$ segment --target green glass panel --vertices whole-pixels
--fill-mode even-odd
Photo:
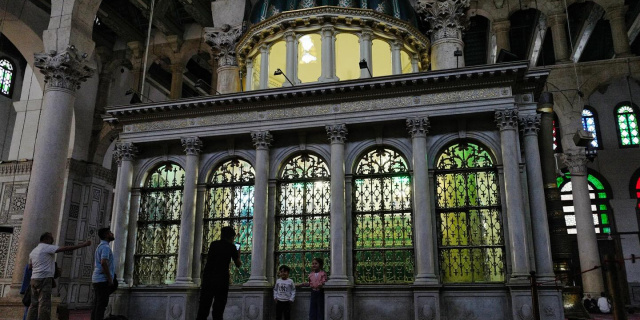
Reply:
[[[603,228],[603,233],[607,233],[607,234],[611,233],[611,228],[607,227]]]
[[[603,199],[607,199],[607,197],[606,193],[602,192],[598,193],[598,198]]]
[[[604,190],[604,187],[602,183],[594,176],[590,174],[589,173],[587,180],[598,190]]]
[[[603,204],[600,204],[599,206],[599,210],[601,211],[605,211],[607,210],[607,206]]]
[[[605,213],[604,213],[600,215],[601,217],[601,224],[605,225],[608,224],[609,224],[608,217],[609,216]]]

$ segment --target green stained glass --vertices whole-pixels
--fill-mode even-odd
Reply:
[[[13,66],[7,59],[2,59],[0,62],[0,93],[6,96],[10,96],[13,76]]]
[[[606,227],[604,228],[603,229],[603,233],[610,234],[611,232],[611,228],[607,227]]]
[[[608,232],[604,230],[610,230],[610,224],[609,217],[611,213],[611,208],[608,204],[608,197],[603,183],[596,176],[589,174],[587,178],[593,212],[595,229],[603,234]],[[557,180],[558,186],[561,190],[561,197],[563,204],[565,217],[567,221],[573,221],[572,226],[575,226],[575,216],[573,198],[572,192],[571,175],[567,173],[562,177],[558,177]],[[575,234],[577,229],[568,229],[568,233]]]
[[[602,192],[598,193],[598,198],[602,199],[606,199],[607,197],[606,193]]]
[[[605,213],[603,213],[600,215],[601,219],[601,224],[609,224],[608,217],[609,216]]]
[[[617,121],[619,132],[620,141],[621,145],[626,146],[636,145],[640,144],[640,135],[638,129],[637,119],[633,109],[629,106],[623,106],[617,109]]]
[[[587,178],[590,183],[598,190],[604,190],[604,187],[600,180],[598,179],[594,176],[590,174],[589,174]]]
[[[607,206],[603,204],[602,204],[600,205],[599,206],[599,210],[605,211],[607,210]]]

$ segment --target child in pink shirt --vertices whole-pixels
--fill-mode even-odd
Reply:
[[[322,270],[324,262],[323,258],[315,257],[312,261],[312,272],[310,273],[308,279],[310,281],[302,286],[310,286],[311,288],[310,308],[309,315],[309,320],[324,320],[324,294],[323,287],[327,279],[327,274]]]

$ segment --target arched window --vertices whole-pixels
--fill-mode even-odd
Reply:
[[[202,271],[206,262],[210,242],[220,239],[221,228],[225,226],[232,226],[236,232],[236,237],[235,241],[241,243],[241,251],[240,258],[242,262],[241,268],[231,268],[231,284],[240,284],[246,282],[250,275],[253,221],[255,172],[254,168],[247,162],[239,158],[234,158],[219,165],[208,180],[203,226],[202,261]]]
[[[599,234],[607,234],[611,233],[611,221],[612,210],[609,204],[609,195],[603,184],[598,178],[590,173],[587,178],[588,182],[589,194],[591,201],[591,208],[593,215],[593,219],[595,227],[595,232]],[[568,234],[577,234],[575,212],[573,201],[571,177],[570,173],[566,172],[564,176],[557,177],[557,184],[561,192],[561,198],[563,205],[563,209]]]
[[[355,276],[356,283],[367,284],[383,283],[387,284],[410,283],[414,282],[414,264],[411,193],[411,179],[406,159],[397,151],[389,148],[379,147],[366,152],[359,160],[355,169],[353,183],[354,260]]]
[[[505,255],[498,174],[491,155],[483,146],[469,142],[459,142],[444,149],[437,158],[435,172],[436,194],[436,209],[440,268],[443,283],[470,283],[503,282],[505,271]]]
[[[640,215],[640,167],[632,176],[630,183],[631,198],[636,198],[637,200],[636,209],[638,214]]]
[[[583,129],[593,134],[594,139],[591,143],[591,147],[596,149],[600,149],[599,140],[600,142],[599,135],[597,115],[595,111],[590,107],[585,107],[582,112],[582,121]]]
[[[174,163],[166,163],[157,167],[150,172],[141,190],[141,200],[137,224],[134,280],[134,284],[149,285],[168,284],[174,282],[176,273],[181,213],[181,206],[183,201],[184,169]]]
[[[5,95],[3,96],[11,97],[12,89],[14,77],[14,67],[12,63],[6,59],[0,59],[0,94]]]
[[[553,129],[552,133],[553,139],[553,148],[554,152],[558,153],[562,152],[561,138],[560,129],[560,123],[557,114],[553,113],[553,120],[552,125]]]
[[[290,278],[296,283],[305,282],[306,276],[310,271],[312,259],[319,256],[325,260],[325,271],[329,271],[330,225],[330,171],[325,161],[317,155],[308,152],[304,152],[289,159],[284,165],[280,174],[277,188],[276,225],[276,248],[275,267],[285,264],[291,268]]]
[[[616,121],[618,130],[619,138],[619,142],[621,146],[636,146],[640,144],[640,136],[638,126],[637,116],[635,111],[633,107],[627,104],[623,104],[616,109]]]

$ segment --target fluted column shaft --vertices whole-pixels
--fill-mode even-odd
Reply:
[[[530,271],[529,256],[529,252],[525,219],[522,187],[520,177],[518,150],[518,136],[517,132],[518,122],[518,112],[514,109],[508,109],[496,112],[496,121],[500,130],[501,144],[501,150],[504,173],[504,181],[507,207],[509,239],[509,249],[511,252],[512,266],[511,281],[526,281]]]
[[[402,74],[401,52],[402,44],[400,41],[395,41],[391,44],[392,62],[392,74]]]
[[[249,286],[268,286],[265,267],[267,259],[266,255],[267,249],[267,215],[269,164],[269,147],[272,141],[272,135],[267,131],[251,132],[251,134],[256,151],[254,198],[253,233],[251,268],[251,275],[246,285]]]
[[[326,128],[328,137],[331,142],[331,193],[330,216],[331,250],[330,254],[331,260],[331,284],[348,284],[347,270],[346,263],[347,255],[346,238],[347,234],[345,200],[345,161],[344,157],[347,132],[347,128],[345,124],[327,125]]]
[[[631,55],[631,51],[627,32],[625,22],[625,15],[628,8],[627,6],[618,6],[616,7],[611,7],[606,9],[605,17],[610,23],[614,50],[616,57],[623,57]]]
[[[324,82],[337,81],[336,71],[335,50],[335,30],[333,26],[323,26],[321,30],[322,44],[321,56],[322,58],[322,74],[319,80],[320,82]]]
[[[182,209],[178,255],[178,262],[176,278],[175,284],[192,284],[192,277],[193,265],[192,267],[194,245],[195,227],[195,213],[196,191],[198,176],[199,157],[202,147],[202,143],[200,139],[196,137],[187,137],[181,139],[186,155],[185,175],[184,180]]]
[[[570,53],[568,46],[566,26],[566,15],[563,13],[558,13],[549,17],[549,22],[551,29],[556,63],[568,61]]]
[[[286,43],[286,69],[282,71],[290,78],[293,83],[297,82],[298,77],[296,72],[297,66],[297,46],[295,45],[296,41],[296,34],[292,31],[286,31],[284,36]],[[291,86],[291,84],[287,81],[283,82],[283,86]]]
[[[372,40],[373,32],[369,29],[364,29],[360,35],[360,59],[366,61],[370,70],[373,68],[372,63]],[[361,69],[361,73],[360,78],[368,78],[372,76],[367,69]]]
[[[553,264],[551,250],[551,246],[545,196],[544,191],[538,137],[538,131],[540,127],[540,115],[529,115],[521,118],[521,122],[524,139],[525,156],[527,177],[533,234],[534,247],[536,270],[538,278],[542,281],[554,280]]]
[[[573,201],[577,232],[577,237],[580,265],[582,273],[582,285],[584,294],[590,294],[594,296],[599,296],[604,290],[604,286],[601,269],[585,272],[583,272],[597,266],[601,266],[597,240],[591,207],[591,202],[587,179],[587,160],[584,148],[578,148],[564,153],[563,160],[568,167],[571,177]]]
[[[203,228],[204,210],[205,206],[204,204],[207,188],[203,185],[197,187],[196,206],[196,212],[194,233],[195,235],[193,253],[193,267],[192,276],[193,282],[198,286],[201,282],[200,275],[201,273],[202,263],[201,256],[202,258],[203,238]],[[208,243],[204,245],[208,247]]]
[[[124,282],[124,275],[128,232],[131,197],[131,191],[133,175],[133,162],[138,149],[131,143],[120,143],[116,144],[114,155],[118,164],[117,181],[116,181],[113,207],[112,230],[115,239],[112,245],[114,256],[114,264],[119,281]],[[130,222],[135,223],[135,220]]]
[[[406,119],[406,124],[412,140],[413,168],[413,189],[414,225],[415,231],[414,238],[416,271],[417,273],[414,284],[418,285],[425,284],[434,284],[438,282],[435,272],[434,253],[433,241],[435,240],[433,221],[431,213],[431,204],[427,158],[427,146],[426,137],[429,127],[429,123],[428,118],[417,118]]]

